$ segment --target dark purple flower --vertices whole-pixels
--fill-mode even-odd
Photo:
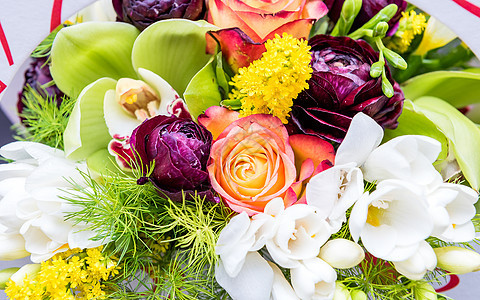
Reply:
[[[193,194],[196,190],[200,196],[206,196],[212,201],[213,197],[211,192],[206,167],[209,158],[212,141],[212,136],[210,132],[190,119],[181,118],[174,116],[167,116],[159,115],[145,121],[134,130],[130,139],[130,144],[134,153],[143,165],[143,170],[147,170],[153,161],[154,167],[149,179],[163,194],[176,201],[182,201],[182,191],[186,194]]]
[[[140,30],[144,29],[153,23],[161,20],[175,18],[183,18],[193,20],[197,20],[203,18],[203,14],[205,5],[205,0],[112,0],[113,5],[117,14],[119,20],[132,24]]]
[[[25,78],[24,86],[21,92],[19,92],[17,106],[18,114],[22,113],[24,106],[22,99],[23,99],[26,87],[29,86],[39,93],[41,95],[45,97],[50,96],[57,96],[56,99],[58,106],[60,104],[64,95],[58,88],[55,84],[51,85],[53,79],[50,73],[49,65],[46,63],[48,58],[49,57],[42,57],[38,58],[32,58],[32,61],[29,67],[25,72],[24,78]]]
[[[361,9],[355,20],[353,25],[351,29],[352,31],[359,28],[368,21],[374,16],[382,9],[390,4],[396,4],[398,7],[397,13],[394,16],[388,23],[390,29],[396,30],[398,26],[398,22],[400,19],[407,6],[407,2],[403,0],[363,0]],[[339,18],[343,4],[346,0],[325,0],[324,2],[329,9],[328,15],[332,21],[336,22]]]
[[[342,141],[353,117],[357,112],[362,112],[373,118],[384,128],[395,128],[398,124],[397,120],[402,110],[404,96],[398,84],[394,82],[387,67],[387,77],[394,87],[394,96],[389,98],[383,94],[381,78],[372,78],[369,73],[371,64],[379,60],[379,56],[367,42],[360,40],[356,41],[347,37],[335,37],[324,35],[318,35],[309,40],[312,53],[312,60],[311,65],[313,69],[312,77],[309,81],[309,89],[303,91],[293,103],[290,124],[298,131],[314,135],[337,142]]]

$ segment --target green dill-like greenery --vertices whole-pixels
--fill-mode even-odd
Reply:
[[[173,297],[168,299],[226,299],[225,292],[216,284],[212,270],[216,262],[215,246],[219,233],[227,225],[231,212],[221,203],[212,203],[199,196],[189,197],[182,202],[175,202],[160,196],[151,182],[141,185],[137,185],[138,174],[130,174],[118,171],[95,179],[89,173],[82,173],[85,183],[71,182],[74,188],[65,199],[77,207],[76,211],[70,213],[67,218],[86,224],[88,230],[93,230],[96,234],[93,240],[110,241],[105,251],[119,257],[120,274],[112,281],[108,283],[109,289],[113,291],[110,298],[115,299],[129,298],[167,299],[161,295],[169,295]],[[139,281],[142,272],[146,272],[155,281],[153,285],[146,280],[138,286],[131,287],[132,283]],[[220,298],[211,295],[224,295]]]
[[[66,96],[62,97],[62,102],[58,107],[56,96],[43,97],[40,93],[31,87],[27,87],[24,92],[23,102],[25,106],[22,112],[19,116],[23,119],[24,128],[16,127],[17,134],[16,139],[42,143],[55,148],[63,149],[63,133],[67,125],[69,117],[75,104],[75,100]]]
[[[56,36],[61,29],[65,27],[65,25],[60,25],[62,26],[59,26],[46,37],[36,48],[32,53],[31,56],[32,57],[38,58],[43,57],[48,57],[49,60],[50,58],[50,54],[53,42]]]

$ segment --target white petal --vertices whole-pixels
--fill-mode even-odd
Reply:
[[[326,262],[331,266],[335,268],[342,269],[352,268],[357,265],[365,258],[365,254],[363,249],[358,244],[346,239],[337,238],[329,241],[322,247],[320,252],[319,257]]]
[[[68,243],[70,248],[79,248],[83,249],[90,248],[94,248],[109,242],[109,240],[100,240],[96,241],[90,240],[96,236],[96,233],[85,229],[84,226],[77,224],[73,229],[73,230],[69,232],[68,239]]]
[[[251,252],[247,254],[245,262],[237,277],[230,277],[223,267],[222,261],[220,261],[215,270],[215,277],[217,281],[228,293],[234,300],[268,299],[269,299],[272,291],[274,276],[272,269],[265,259],[258,254],[258,252]]]
[[[397,237],[397,233],[391,226],[385,225],[381,225],[377,227],[367,224],[364,228],[362,232],[361,237],[363,243],[368,252],[372,254],[376,257],[385,259],[394,249],[396,245]]]
[[[295,291],[298,296],[303,299],[317,299],[317,297],[328,297],[333,295],[335,285],[335,281],[337,276],[335,270],[325,262],[319,258],[313,258],[308,260],[302,261],[298,267],[291,269],[291,281]]]
[[[427,271],[432,271],[436,267],[437,261],[435,253],[432,248],[427,242],[423,241],[420,245],[416,253],[406,260],[397,262],[393,262],[397,271],[408,278],[412,280],[420,280],[423,278]]]
[[[362,195],[362,196],[355,204],[351,212],[349,220],[349,228],[353,239],[357,242],[362,232],[366,222],[368,214],[368,207],[372,200],[369,196],[368,191]]]
[[[104,99],[104,114],[105,122],[108,128],[109,133],[112,137],[118,135],[122,137],[131,136],[134,129],[142,123],[141,121],[127,113],[122,108],[117,102],[115,98],[115,91],[114,89],[106,91]]]
[[[383,137],[383,129],[370,117],[362,113],[357,113],[353,118],[344,140],[340,145],[337,151],[335,159],[335,164],[338,165],[346,164],[354,161],[358,167],[362,165],[370,154],[380,143]]]
[[[300,299],[295,293],[292,287],[276,264],[272,263],[273,262],[268,262],[273,271],[274,275],[272,290],[272,300],[293,300]]]

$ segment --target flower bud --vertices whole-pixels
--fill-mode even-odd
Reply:
[[[336,239],[328,241],[320,250],[319,257],[330,265],[334,268],[341,269],[345,269],[353,267],[357,265],[365,258],[365,254],[362,248],[356,243],[349,240],[338,238],[340,239]]]
[[[348,289],[346,286],[338,281],[337,281],[335,285],[335,290],[333,300],[352,300],[352,298]]]
[[[393,51],[387,48],[383,48],[383,53],[386,59],[391,63],[393,67],[403,70],[407,69],[408,65],[407,63],[400,55]]]
[[[23,237],[19,234],[10,234],[0,233],[0,244],[2,245],[0,248],[0,260],[9,260],[7,261],[19,259],[31,254],[25,250],[25,241]]]
[[[16,267],[11,267],[13,268],[7,268],[0,271],[0,289],[3,290],[6,288],[6,284],[7,282],[13,274],[17,272],[20,268]]]
[[[379,22],[375,27],[373,33],[373,37],[379,37],[383,38],[386,34],[388,30],[389,27],[387,22]]]
[[[360,290],[352,290],[350,293],[352,300],[367,300],[367,297],[366,293]]]
[[[435,248],[434,250],[437,257],[437,267],[441,268],[449,272],[457,274],[464,274],[480,270],[480,254],[474,251],[467,249],[455,246],[450,246],[446,247]]]
[[[414,295],[416,300],[436,300],[437,298],[437,294],[434,288],[429,284],[425,282],[422,283],[417,285],[416,285],[414,289]]]
[[[383,71],[385,64],[385,62],[381,60],[376,62],[371,65],[370,74],[371,77],[376,78],[380,77]]]
[[[41,264],[27,264],[22,267],[10,277],[11,280],[15,282],[15,284],[20,285],[18,286],[23,286],[25,278],[27,277],[32,278],[36,277],[36,276],[40,270],[41,266]]]

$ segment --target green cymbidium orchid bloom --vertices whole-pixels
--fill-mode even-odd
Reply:
[[[207,31],[216,29],[216,27],[203,21],[192,21],[181,19],[172,19],[158,22],[140,33],[136,28],[129,24],[110,22],[92,22],[80,24],[62,29],[58,34],[53,44],[51,73],[58,87],[68,95],[77,99],[67,127],[64,133],[65,151],[69,158],[78,160],[87,159],[88,164],[97,162],[98,166],[103,165],[109,158],[107,147],[113,138],[126,137],[145,119],[159,114],[179,114],[178,105],[184,109],[183,102],[178,95],[195,94],[191,88],[185,93],[192,78],[203,79],[200,71],[210,66],[211,56],[205,53],[206,46],[205,35]],[[217,87],[205,92],[218,103],[221,99]],[[206,94],[203,90],[198,94]]]

